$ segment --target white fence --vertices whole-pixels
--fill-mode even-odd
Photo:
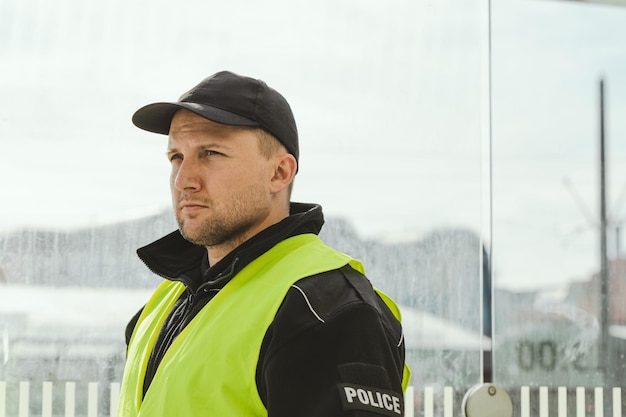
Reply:
[[[539,387],[536,395],[531,396],[531,387],[521,387],[518,393],[519,403],[515,405],[514,416],[525,417],[623,417],[622,389],[618,387],[612,388],[595,387],[591,388],[577,387],[573,394],[565,387],[559,387],[555,390],[550,391],[548,387]],[[31,383],[26,381],[17,383],[17,414],[7,414],[7,383],[0,381],[0,417],[51,417],[55,416],[74,417],[92,417],[115,416],[119,397],[120,383],[109,383],[108,398],[102,399],[106,403],[99,405],[99,392],[100,384],[96,382],[88,383],[86,393],[86,410],[76,411],[77,395],[75,382],[64,382],[63,410],[62,414],[53,414],[53,382],[43,382],[41,389],[41,408],[35,413],[31,413]],[[450,417],[462,415],[457,397],[464,394],[456,392],[451,386],[440,389],[425,386],[416,399],[413,387],[408,387],[405,397],[405,417],[412,417],[419,415],[425,417]],[[587,401],[591,392],[594,401]],[[550,401],[551,392],[557,395]],[[605,404],[609,404],[610,410],[605,410]],[[556,404],[551,410],[550,404]],[[419,404],[416,411],[414,404]]]
[[[27,381],[21,381],[19,385],[17,402],[18,406],[16,417],[31,417],[35,415],[43,417],[53,417],[53,382],[43,382],[41,389],[41,413],[31,414],[30,405],[30,390],[31,384]],[[64,411],[63,416],[68,417],[84,416],[91,417],[99,417],[98,411],[99,383],[95,382],[89,383],[87,387],[86,413],[76,414],[76,383],[72,382],[66,382],[64,387],[65,391],[64,400]],[[108,412],[103,415],[115,416],[117,408],[120,387],[120,383],[110,383],[110,395],[108,399],[108,405],[104,405]],[[7,414],[7,383],[0,381],[0,417],[14,417]]]

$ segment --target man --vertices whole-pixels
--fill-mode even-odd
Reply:
[[[210,76],[173,103],[155,103],[139,109],[132,118],[137,127],[169,136],[167,155],[171,165],[171,193],[179,230],[138,250],[138,255],[152,271],[165,279],[141,311],[131,321],[127,330],[127,362],[122,383],[118,416],[271,416],[275,417],[403,415],[403,391],[410,377],[404,362],[404,342],[397,308],[387,296],[372,289],[359,262],[324,245],[317,236],[324,222],[320,205],[290,202],[291,187],[298,168],[299,147],[296,124],[286,99],[263,82],[226,71]]]

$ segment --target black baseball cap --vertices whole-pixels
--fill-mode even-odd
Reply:
[[[294,117],[287,100],[278,92],[267,85],[264,81],[240,75],[227,71],[221,71],[206,78],[190,90],[182,95],[177,102],[160,102],[147,105],[136,111],[132,118],[132,123],[143,130],[168,135],[171,123],[176,112],[185,109],[212,121],[228,125],[261,127],[277,138],[298,161],[299,155],[298,133]]]

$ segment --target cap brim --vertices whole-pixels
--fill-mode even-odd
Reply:
[[[176,112],[182,109],[188,110],[200,116],[218,123],[240,126],[258,126],[259,124],[254,121],[239,115],[216,107],[194,103],[182,102],[162,102],[147,105],[136,111],[132,117],[133,124],[141,129],[152,132],[167,135],[169,133],[171,122]]]

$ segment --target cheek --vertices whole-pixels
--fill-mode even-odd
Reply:
[[[170,173],[169,182],[170,190],[172,194],[176,193],[177,189],[176,184],[177,176],[177,172],[173,167]]]

